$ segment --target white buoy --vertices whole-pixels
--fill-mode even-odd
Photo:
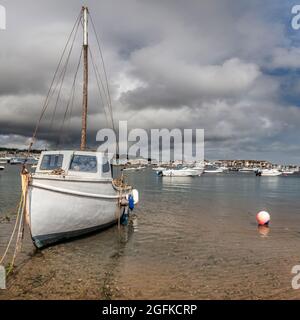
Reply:
[[[137,189],[133,189],[131,193],[132,196],[134,201],[134,204],[137,204],[139,201],[139,193]],[[127,201],[129,197],[129,194],[127,194],[126,197]]]
[[[133,189],[132,191],[132,195],[134,200],[134,204],[137,204],[139,201],[139,193],[137,189]]]
[[[269,224],[270,220],[270,214],[268,212],[264,211],[260,211],[256,216],[256,219],[259,225],[265,225]]]

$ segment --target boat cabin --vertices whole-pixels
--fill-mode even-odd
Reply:
[[[45,151],[41,153],[35,173],[38,174],[53,174],[55,175],[60,174],[65,176],[93,178],[111,178],[111,167],[109,161],[107,157],[104,153],[100,152],[84,151]]]

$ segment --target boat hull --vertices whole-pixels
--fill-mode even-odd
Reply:
[[[33,179],[29,186],[27,200],[27,218],[34,244],[40,248],[59,242],[64,241],[109,227],[116,222],[122,210],[119,206],[119,199],[117,191],[113,188],[111,183],[105,182],[93,182],[49,180],[40,181]]]
[[[165,170],[163,171],[162,172],[162,176],[175,177],[179,177],[196,176],[200,174],[195,170]]]
[[[281,176],[282,174],[283,173],[277,170],[274,170],[270,169],[272,170],[266,169],[268,170],[262,170],[260,174],[262,176],[274,177],[275,176]]]
[[[204,170],[204,173],[209,174],[223,173],[223,170]]]

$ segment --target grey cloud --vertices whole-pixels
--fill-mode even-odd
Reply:
[[[116,120],[129,119],[130,127],[153,128],[165,127],[196,128],[205,128],[208,145],[208,154],[212,157],[248,155],[257,152],[257,157],[269,156],[277,158],[281,148],[273,148],[270,154],[264,146],[265,139],[269,139],[269,145],[275,146],[281,137],[287,135],[291,137],[288,142],[291,160],[298,151],[298,140],[293,138],[299,133],[300,110],[285,99],[283,89],[289,74],[282,77],[264,73],[265,69],[287,68],[293,70],[299,68],[297,60],[298,49],[288,32],[290,5],[281,1],[237,1],[229,0],[195,1],[143,1],[125,0],[99,1],[87,1],[100,36],[110,82]],[[2,0],[8,12],[8,29],[0,34],[0,141],[3,145],[26,144],[38,119],[47,90],[64,44],[82,5],[81,1],[38,1]],[[105,125],[104,107],[99,100],[92,70],[90,76],[90,143],[95,144],[95,132]],[[39,138],[44,144],[56,142],[69,91],[64,89],[63,102],[58,109],[54,128],[49,130],[52,108],[46,115],[39,132]],[[64,138],[65,145],[76,145],[80,132],[81,93],[82,77],[80,73],[72,119]],[[74,69],[80,49],[81,36],[74,47],[76,53],[72,58],[70,69]],[[69,72],[65,82],[70,85],[73,77]],[[95,57],[100,64],[99,57],[95,52]]]

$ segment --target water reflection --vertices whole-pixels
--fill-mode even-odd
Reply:
[[[129,223],[126,225],[121,225],[119,231],[119,236],[120,242],[124,244],[129,242],[130,238],[131,239],[132,234],[138,231],[138,219],[136,215],[135,214],[131,214],[129,218]]]
[[[280,184],[282,177],[278,176],[273,176],[275,177],[270,176],[272,177],[260,177],[261,181],[261,182],[265,187],[273,189],[277,189]]]
[[[139,228],[138,230],[138,219],[137,215],[133,214],[135,215],[132,215],[131,219],[132,229],[133,227],[133,232],[138,232]]]
[[[270,231],[270,227],[266,225],[259,225],[258,227],[258,231],[262,238],[263,237],[267,237]]]
[[[196,180],[202,179],[199,177],[160,177],[163,190],[166,191],[172,191],[176,192],[175,188],[176,190],[180,189],[181,192],[190,192],[192,184],[194,187]]]

